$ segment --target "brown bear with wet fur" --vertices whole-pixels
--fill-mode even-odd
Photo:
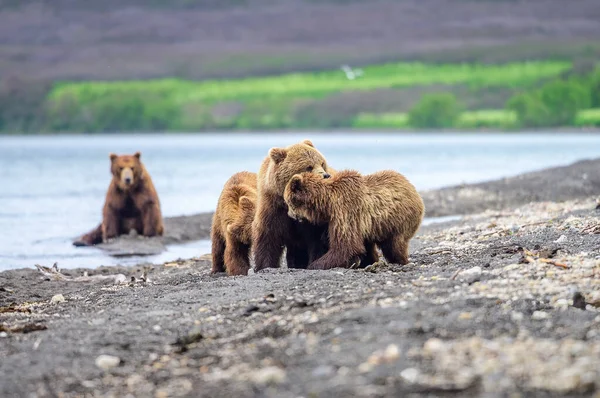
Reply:
[[[74,242],[75,246],[95,245],[116,237],[120,235],[129,233],[131,229],[136,230],[138,234],[149,237],[156,236],[162,236],[164,228],[158,196],[149,174],[140,160],[141,152],[137,152],[133,155],[122,155],[110,154],[112,179],[107,192],[103,213],[103,221],[99,226]]]
[[[302,218],[316,224],[328,224],[329,248],[327,253],[309,265],[308,269],[328,269],[338,267],[348,267],[356,258],[365,254],[365,243],[373,243],[379,246],[384,256],[390,263],[407,264],[409,241],[416,233],[424,217],[424,205],[422,199],[412,184],[402,174],[389,170],[363,176],[352,169],[336,173],[331,179],[323,179],[309,173],[296,174],[286,186],[284,197],[289,209],[289,217]]]
[[[266,268],[276,268],[280,266],[280,259],[285,246],[288,268],[306,268],[311,260],[318,257],[327,250],[327,245],[320,241],[327,227],[314,225],[305,222],[301,223],[288,217],[288,211],[287,206],[283,199],[283,193],[288,182],[294,175],[303,172],[310,173],[323,180],[330,177],[328,165],[324,157],[314,146],[311,141],[306,140],[299,143],[291,145],[285,148],[271,148],[268,155],[263,161],[258,174],[258,196],[256,212],[252,227],[255,270],[259,271]]]
[[[213,217],[211,230],[212,250],[212,269],[210,273],[225,272],[229,275],[247,275],[250,265],[250,253],[252,234],[252,223],[256,209],[257,189],[257,174],[245,171],[234,174],[225,184],[217,204],[217,208]]]

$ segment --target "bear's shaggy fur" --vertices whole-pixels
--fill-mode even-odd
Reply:
[[[74,242],[74,246],[83,246],[99,244],[120,235],[129,233],[131,229],[136,230],[138,234],[149,237],[156,236],[162,236],[164,230],[159,199],[149,174],[140,160],[141,152],[137,152],[133,155],[122,155],[110,154],[112,179],[108,189],[103,210],[103,221],[99,226]]]
[[[308,173],[302,173],[293,177],[285,188],[284,200],[288,205],[290,217],[302,218],[316,224],[328,223],[329,250],[326,254],[309,265],[308,269],[326,269],[338,267],[348,267],[357,257],[365,254],[365,243],[373,243],[379,246],[385,258],[391,263],[408,264],[408,250],[409,240],[416,234],[424,215],[424,205],[422,199],[414,187],[403,175],[391,170],[379,172],[364,176],[353,170],[339,171],[331,179],[323,179]]]
[[[283,148],[271,148],[268,155],[264,160],[258,174],[258,196],[256,214],[252,225],[254,258],[256,271],[268,268],[279,268],[281,255],[285,246],[288,268],[306,268],[313,259],[321,256],[327,249],[326,243],[321,241],[327,227],[301,223],[288,217],[288,210],[283,198],[285,188],[290,179],[296,174],[303,172],[311,173],[322,180],[330,177],[328,165],[324,157],[314,146],[310,140],[305,141]]]
[[[213,217],[211,230],[212,250],[212,257],[213,263],[211,273],[222,272],[226,271],[228,275],[247,275],[250,268],[250,255],[252,227],[255,212],[257,193],[257,174],[245,171],[234,174],[225,184],[218,201],[217,208]]]

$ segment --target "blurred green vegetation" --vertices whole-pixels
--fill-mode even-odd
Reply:
[[[408,115],[409,125],[416,128],[450,128],[454,126],[462,110],[462,106],[453,94],[449,93],[435,93],[433,94],[425,94],[415,106],[410,110]]]
[[[136,81],[88,82],[61,82],[53,84],[29,84],[17,81],[3,81],[0,85],[0,130],[6,132],[41,132],[200,131],[212,130],[353,127],[358,128],[447,128],[470,129],[560,126],[600,126],[600,106],[600,69],[578,73],[570,62],[556,61],[537,61],[494,65],[458,64],[391,63],[364,67],[362,75],[350,81],[342,70],[229,80],[187,81],[176,79]],[[390,105],[395,94],[408,97],[400,108]],[[486,98],[483,110],[474,98]]]

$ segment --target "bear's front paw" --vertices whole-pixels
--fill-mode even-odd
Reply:
[[[307,268],[307,269],[312,270],[325,270],[326,268],[323,264],[316,262],[312,262],[314,263],[309,264]]]

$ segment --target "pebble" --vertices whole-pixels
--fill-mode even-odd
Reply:
[[[460,276],[460,280],[462,280],[470,284],[480,280],[482,273],[482,268],[478,266],[476,266],[466,270],[462,271],[459,276]]]
[[[470,312],[461,312],[458,317],[458,319],[463,320],[467,320],[472,319],[472,313]]]
[[[407,368],[400,372],[400,377],[406,381],[408,383],[413,384],[417,383],[418,380],[421,373],[418,369],[414,368]]]
[[[561,235],[557,240],[556,238],[555,243],[562,243],[566,241],[567,239],[568,238],[564,235]]]
[[[535,320],[542,320],[547,319],[549,318],[549,314],[543,311],[534,311],[532,315],[532,319]]]
[[[423,347],[423,354],[427,356],[432,356],[437,353],[441,351],[445,346],[442,340],[441,340],[437,338],[430,338],[430,339],[426,341]]]
[[[61,294],[55,294],[51,299],[51,303],[54,304],[60,303],[66,301],[64,296]]]
[[[327,378],[333,376],[336,372],[333,366],[325,365],[321,365],[316,368],[312,371],[312,375],[313,377],[322,378]]]
[[[108,355],[101,355],[96,358],[95,362],[96,366],[106,371],[119,365],[121,361],[119,357]]]
[[[279,384],[285,381],[287,376],[285,371],[279,367],[273,366],[269,366],[250,373],[250,380],[258,384]]]

